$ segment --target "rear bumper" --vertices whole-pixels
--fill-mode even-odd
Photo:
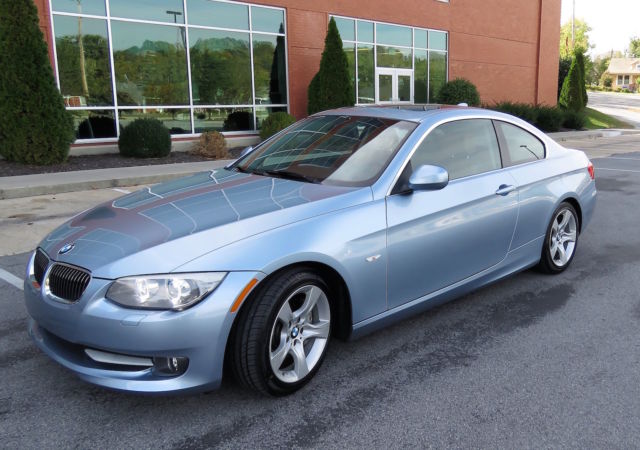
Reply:
[[[28,328],[35,343],[50,357],[86,381],[112,389],[144,393],[170,393],[210,390],[221,384],[226,343],[235,315],[229,312],[230,306],[249,281],[255,277],[262,278],[261,274],[254,272],[231,272],[211,295],[195,306],[181,312],[136,310],[121,307],[103,298],[110,280],[93,279],[80,301],[73,304],[64,304],[50,299],[29,283],[25,283],[25,301],[30,318]],[[177,357],[188,358],[188,367],[182,374],[166,375],[151,367],[121,367],[94,361],[84,352],[88,348],[118,354],[147,358],[162,357]]]

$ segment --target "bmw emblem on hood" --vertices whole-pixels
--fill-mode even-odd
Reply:
[[[65,254],[72,250],[75,246],[75,244],[73,243],[68,243],[63,246],[62,246],[58,252],[59,255]]]

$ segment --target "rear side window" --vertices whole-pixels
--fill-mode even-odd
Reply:
[[[545,149],[543,144],[537,137],[517,126],[504,122],[496,121],[495,123],[498,131],[502,136],[504,144],[503,149],[505,156],[505,166],[511,166],[528,162],[544,159],[545,155]]]
[[[440,166],[447,170],[451,180],[494,170],[501,168],[501,158],[496,134],[491,119],[466,119],[443,124],[432,130],[419,147],[411,158],[412,171],[421,165],[426,164]]]

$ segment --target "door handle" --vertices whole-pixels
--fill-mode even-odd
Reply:
[[[503,196],[505,196],[516,189],[516,186],[512,185],[501,184],[499,187],[496,191],[495,194]]]

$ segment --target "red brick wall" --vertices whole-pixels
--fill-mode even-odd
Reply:
[[[449,78],[464,77],[475,83],[479,90],[483,102],[490,103],[507,100],[555,105],[556,101],[560,15],[561,0],[452,0],[448,3],[432,0],[403,0],[402,5],[386,0],[370,0],[366,2],[351,0],[316,0],[312,1],[288,0],[259,0],[252,3],[284,7],[287,12],[287,29],[290,105],[292,114],[300,118],[306,114],[307,88],[319,65],[329,14],[444,30],[450,32]],[[51,45],[48,10],[48,0],[35,0],[41,12],[41,26]]]

